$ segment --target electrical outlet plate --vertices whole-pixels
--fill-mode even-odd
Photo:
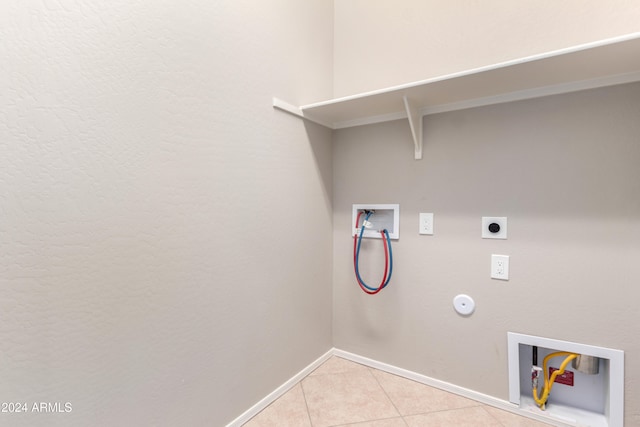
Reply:
[[[507,217],[482,217],[482,232],[481,237],[487,239],[507,239]],[[489,227],[493,224],[497,224],[499,231],[491,231]]]
[[[497,255],[493,254],[491,257],[491,278],[495,279],[504,280],[509,280],[509,256],[505,255]]]
[[[365,228],[363,235],[366,238],[381,238],[380,230],[387,229],[390,239],[399,239],[399,204],[352,204],[352,236],[359,235],[362,224],[362,220],[357,228],[356,221],[358,213],[365,210],[373,210],[376,212],[369,218],[370,228]]]
[[[419,234],[426,235],[434,235],[434,213],[419,213]]]

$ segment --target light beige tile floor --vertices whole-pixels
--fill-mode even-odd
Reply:
[[[277,400],[245,424],[244,427],[448,427],[543,427],[547,424],[523,417],[444,391],[337,357],[332,357]]]

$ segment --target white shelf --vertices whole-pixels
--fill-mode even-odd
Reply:
[[[274,106],[331,128],[336,129],[381,122],[409,117],[416,153],[416,159],[421,158],[422,144],[422,116],[437,113],[538,97],[631,82],[640,81],[640,32],[541,54],[403,85],[296,107],[274,98]]]

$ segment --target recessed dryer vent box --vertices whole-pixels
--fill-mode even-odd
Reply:
[[[365,215],[364,213],[361,216],[359,225],[355,223],[359,212],[363,212],[367,210],[375,212],[369,218],[369,227],[365,227],[363,237],[372,238],[381,238],[380,230],[387,229],[390,239],[399,239],[399,204],[354,204],[352,211],[352,235],[359,235]]]

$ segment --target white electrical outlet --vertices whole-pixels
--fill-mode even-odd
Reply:
[[[433,235],[434,231],[434,213],[419,213],[419,234],[428,235]]]
[[[491,278],[502,280],[509,280],[509,256],[505,255],[495,255],[494,253],[491,257]]]

